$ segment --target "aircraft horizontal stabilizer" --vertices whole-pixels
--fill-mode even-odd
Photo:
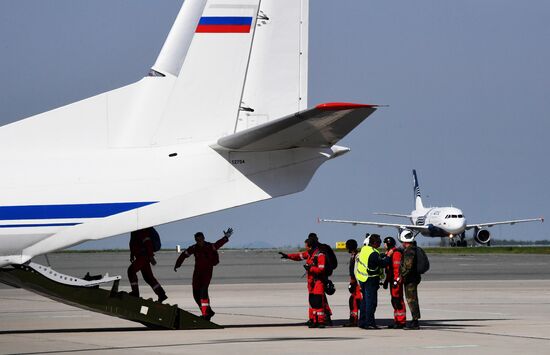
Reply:
[[[219,139],[217,144],[226,149],[242,151],[261,151],[280,150],[301,147],[331,147],[346,135],[376,110],[377,106],[373,105],[344,103],[327,103],[318,105],[314,108],[306,110],[247,129]]]

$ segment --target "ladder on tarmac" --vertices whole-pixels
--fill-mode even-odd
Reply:
[[[140,323],[150,328],[179,330],[188,329],[219,329],[223,327],[181,309],[176,305],[164,304],[152,300],[133,296],[126,292],[118,290],[120,276],[110,277],[106,275],[100,278],[86,278],[82,279],[59,273],[48,267],[33,263],[21,265],[15,265],[5,268],[0,268],[0,282],[11,286],[28,290],[59,302],[87,310]],[[113,281],[111,290],[101,289],[98,285]]]

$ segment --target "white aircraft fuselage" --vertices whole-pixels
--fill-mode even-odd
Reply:
[[[301,191],[305,189],[319,165],[350,150],[335,144],[377,109],[373,104],[327,103],[309,107],[307,103],[309,0],[185,0],[155,63],[147,76],[132,84],[0,127],[0,266],[25,263],[35,256],[69,247],[90,240],[95,240]]]
[[[411,223],[418,226],[427,226],[430,228],[426,231],[421,231],[421,235],[428,237],[450,237],[465,233],[467,223],[462,211],[460,209],[452,207],[433,207],[414,210],[411,213]]]

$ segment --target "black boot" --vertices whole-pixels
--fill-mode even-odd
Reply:
[[[404,325],[402,324],[397,324],[393,323],[395,324],[391,324],[386,327],[389,329],[403,329],[404,327]]]
[[[161,303],[168,298],[166,294],[164,293],[162,293],[158,295],[158,302]]]
[[[350,317],[348,323],[344,324],[344,327],[357,327],[357,319],[353,317]]]
[[[419,321],[417,320],[413,320],[408,324],[407,325],[405,329],[408,330],[416,330],[420,329],[419,325]]]

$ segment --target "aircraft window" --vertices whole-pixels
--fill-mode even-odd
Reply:
[[[448,219],[449,217],[449,215],[447,215],[446,214],[445,219]]]
[[[452,215],[452,218],[457,218],[457,215]]]
[[[458,218],[464,218],[463,215],[458,215]]]

